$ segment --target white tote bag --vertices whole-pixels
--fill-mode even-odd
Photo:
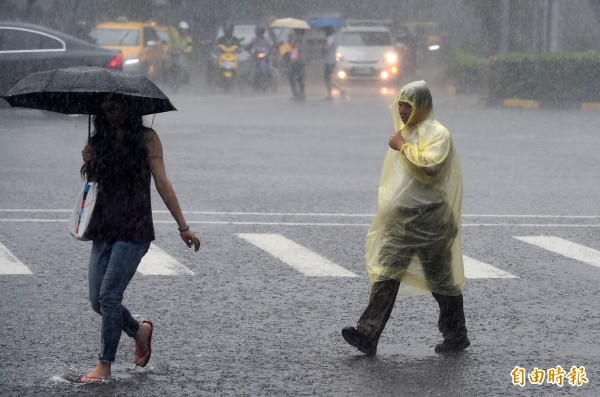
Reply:
[[[95,204],[97,195],[97,182],[85,181],[80,192],[76,203],[71,215],[69,222],[69,232],[78,240],[86,241],[89,240],[83,237],[91,218]]]

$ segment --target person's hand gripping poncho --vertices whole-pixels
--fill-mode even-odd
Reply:
[[[396,133],[400,133],[406,142],[400,151],[389,149],[385,158],[379,187],[378,212],[369,228],[366,245],[366,266],[372,283],[386,279],[394,279],[401,282],[400,293],[406,295],[416,295],[431,292],[454,296],[460,294],[465,282],[460,232],[461,227],[462,179],[459,159],[455,152],[449,131],[433,117],[431,94],[425,82],[419,81],[404,86],[399,92],[391,108]],[[405,125],[402,121],[399,114],[399,102],[409,103],[412,107],[412,112]]]

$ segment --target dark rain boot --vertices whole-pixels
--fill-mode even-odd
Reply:
[[[375,355],[377,351],[377,346],[379,338],[389,318],[393,308],[400,284],[400,282],[393,280],[386,280],[374,283],[371,292],[368,305],[357,323],[357,327],[346,327],[342,330],[342,334],[347,343],[355,347],[362,352],[368,355]]]
[[[440,314],[438,323],[438,327],[443,336],[444,341],[435,347],[435,353],[452,353],[461,351],[470,346],[470,342],[467,336],[467,331],[464,313],[463,300],[462,294],[455,296],[450,296],[433,293],[432,294],[438,303],[440,310]]]

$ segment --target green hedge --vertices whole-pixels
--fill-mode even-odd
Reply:
[[[463,50],[455,50],[449,54],[447,69],[447,81],[455,84],[460,92],[481,92],[486,90],[487,84],[488,62],[474,54]]]
[[[505,54],[490,62],[488,86],[490,98],[495,99],[516,98],[534,100],[553,103],[574,101],[585,102],[600,102],[600,53],[536,53],[534,54]]]

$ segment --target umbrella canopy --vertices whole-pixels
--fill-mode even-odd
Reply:
[[[311,28],[323,28],[325,27],[340,28],[345,26],[345,22],[343,19],[331,17],[320,17],[318,18],[311,18],[308,22]]]
[[[167,97],[154,83],[144,76],[130,74],[98,67],[75,67],[28,74],[20,80],[1,97],[15,107],[22,107],[56,112],[68,114],[97,114],[105,97],[110,94],[122,100],[136,113],[144,115],[176,110]]]
[[[295,29],[310,30],[310,25],[306,21],[298,19],[292,18],[280,18],[282,19],[277,19],[272,22],[269,26],[275,28],[275,27],[280,28],[288,28]]]

